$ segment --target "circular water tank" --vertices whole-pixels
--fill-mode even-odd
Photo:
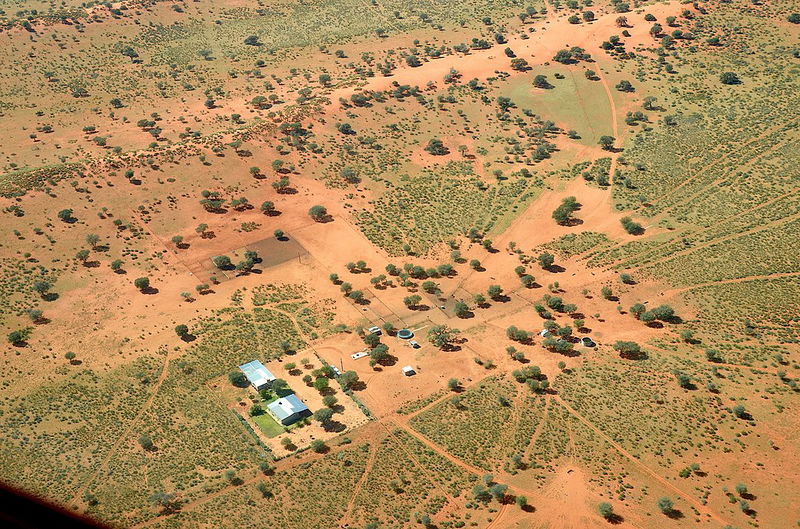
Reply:
[[[398,331],[397,336],[402,339],[408,339],[414,336],[413,332],[407,329],[402,329]]]

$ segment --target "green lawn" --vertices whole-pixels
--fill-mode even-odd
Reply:
[[[504,95],[508,95],[521,108],[530,108],[545,119],[553,120],[563,128],[576,130],[582,138],[578,142],[587,145],[596,145],[600,135],[613,134],[611,127],[611,110],[605,90],[600,82],[586,79],[583,70],[558,66],[536,67],[529,76],[521,77],[512,82]],[[537,74],[544,74],[553,88],[547,89],[536,89],[531,86],[532,77]],[[563,73],[564,79],[555,79],[555,72]]]
[[[267,413],[261,415],[252,417],[253,422],[255,422],[266,436],[270,438],[276,437],[284,433],[284,427],[278,423]]]

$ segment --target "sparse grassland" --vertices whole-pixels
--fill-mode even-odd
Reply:
[[[785,0],[678,3],[357,0],[96,3],[0,0],[0,118],[5,136],[0,149],[0,388],[0,479],[118,527],[260,529],[562,526],[603,527],[609,522],[651,529],[689,524],[703,528],[791,526],[800,492],[786,485],[796,475],[800,324],[800,196],[798,192],[800,72],[795,6]],[[259,410],[278,393],[256,394],[236,366],[258,358],[309,405],[313,415],[287,429]],[[415,348],[395,334],[401,328],[414,330]],[[573,204],[569,218],[553,208]]]

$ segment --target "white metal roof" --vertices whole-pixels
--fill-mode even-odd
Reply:
[[[259,387],[270,383],[277,379],[259,360],[255,360],[239,366],[239,368],[245,375],[252,385]]]

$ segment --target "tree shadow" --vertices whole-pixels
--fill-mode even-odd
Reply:
[[[52,302],[57,300],[58,298],[59,300],[59,294],[58,294],[54,292],[49,292],[41,296],[44,301]]]
[[[671,509],[671,510],[664,514],[671,519],[676,520],[683,519],[685,516],[683,512],[681,510],[677,509]]]
[[[511,301],[510,297],[504,294],[492,298],[493,301],[500,303],[505,303]]]
[[[622,524],[625,520],[623,517],[618,514],[614,513],[609,516],[605,518],[608,523],[613,525],[617,525]]]
[[[566,271],[564,267],[557,265],[554,264],[547,267],[544,269],[552,273],[562,273]]]
[[[346,425],[338,421],[332,420],[322,426],[326,432],[330,432],[339,433],[346,429]]]
[[[190,333],[181,336],[180,339],[186,343],[190,343],[196,340],[196,336]]]
[[[142,294],[150,295],[154,295],[159,293],[159,289],[151,286],[148,287],[140,290]]]

